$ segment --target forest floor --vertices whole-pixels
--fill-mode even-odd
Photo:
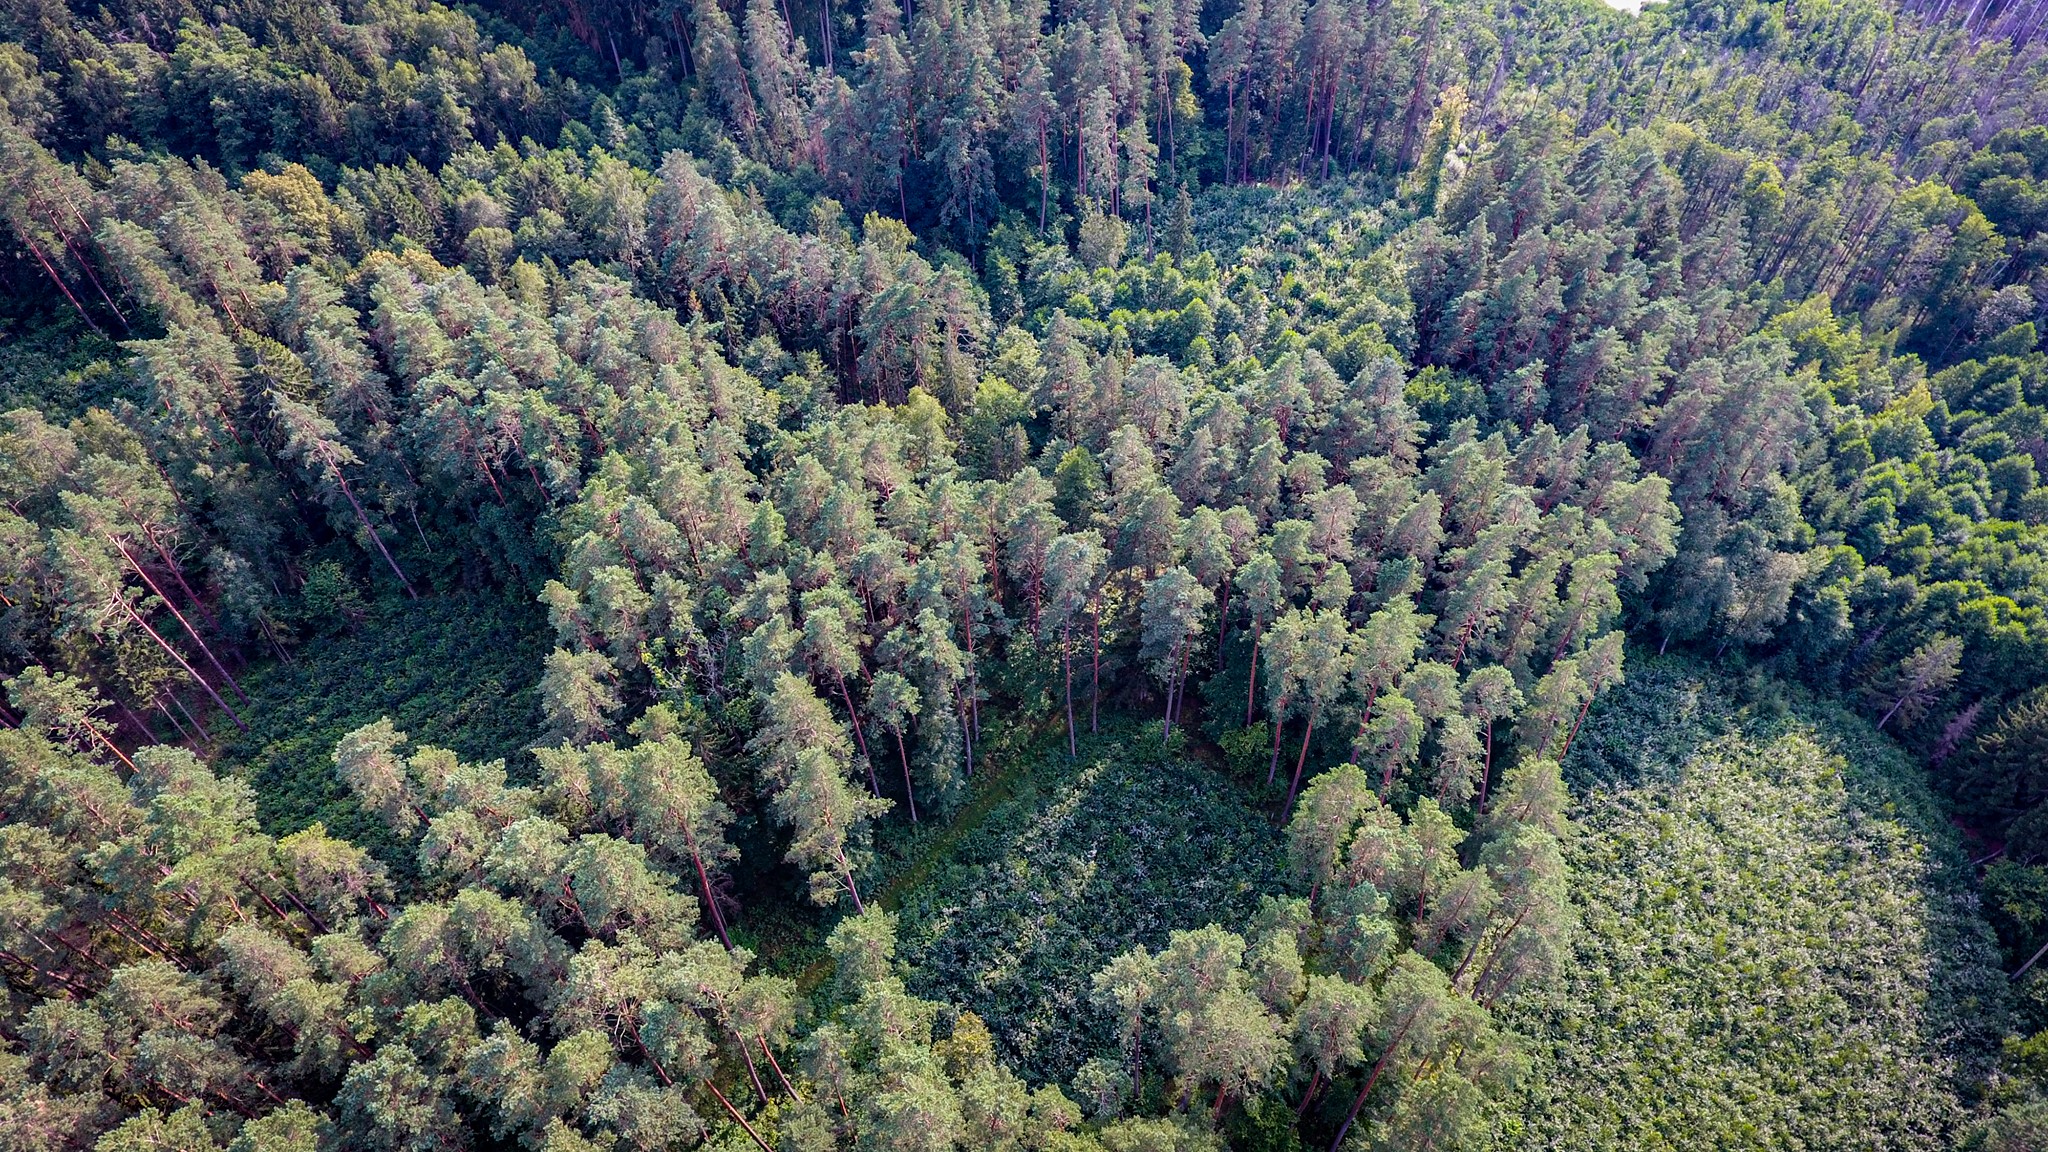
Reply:
[[[2008,995],[1957,832],[1917,766],[1865,722],[1768,679],[1736,680],[1684,660],[1635,658],[1626,684],[1595,707],[1566,767],[1578,831],[1567,847],[1580,926],[1571,963],[1555,992],[1510,1010],[1507,1022],[1530,1039],[1530,1075],[1499,1121],[1505,1143],[1562,1149],[1819,1148],[1937,1148],[1951,1145],[2002,1031]],[[1212,745],[1161,740],[1157,722],[1110,716],[1069,758],[1060,724],[1018,726],[990,739],[982,774],[952,817],[912,828],[886,816],[875,898],[901,915],[900,946],[914,992],[956,1003],[986,1018],[1013,1068],[1032,1082],[1067,1081],[1085,1059],[1114,1048],[1114,1024],[1089,1000],[1093,973],[1118,952],[1211,922],[1244,931],[1264,893],[1292,892],[1272,791],[1226,771]],[[247,674],[249,732],[217,731],[222,758],[255,784],[265,827],[282,834],[320,819],[339,834],[390,848],[335,781],[329,756],[342,733],[385,714],[418,742],[450,747],[468,759],[506,758],[515,778],[531,773],[524,749],[539,725],[535,675],[547,645],[544,623],[522,603],[448,597],[370,605],[357,627],[302,645],[296,663],[266,665]],[[794,975],[820,966],[824,917],[755,925],[766,963]]]
[[[1993,941],[1981,918],[1958,837],[1918,767],[1858,718],[1764,679],[1744,683],[1683,660],[1634,660],[1627,684],[1595,710],[1567,766],[1578,830],[1568,847],[1581,926],[1569,968],[1554,993],[1513,1010],[1507,1021],[1531,1040],[1526,1090],[1499,1115],[1498,1134],[1506,1144],[1568,1149],[1839,1148],[1931,1149],[1951,1146],[1995,1048],[2007,994]],[[1117,952],[1213,921],[1242,932],[1264,893],[1291,890],[1270,794],[1212,768],[1206,748],[1161,749],[1157,725],[1120,720],[1069,760],[1061,738],[1020,748],[940,839],[927,840],[888,885],[913,990],[967,1007],[986,1018],[1013,1067],[1030,1081],[1066,1080],[1082,1061],[1114,1047],[1112,1023],[1088,1001],[1092,974]]]
[[[1508,1021],[1535,1042],[1523,1111],[1508,1122],[1517,1142],[1556,1149],[1952,1148],[2001,1034],[2007,994],[1994,941],[1981,916],[1960,840],[1918,766],[1858,717],[1764,678],[1741,683],[1677,659],[1631,661],[1627,684],[1599,707],[1566,766],[1578,832],[1567,849],[1580,925],[1573,959],[1555,993],[1514,1010]]]
[[[1020,750],[1015,775],[978,814],[971,834],[954,837],[951,853],[920,861],[891,896],[900,917],[900,954],[909,967],[911,991],[959,1004],[986,1019],[1014,1070],[1032,1082],[1066,1081],[1086,1058],[1113,1047],[1114,1024],[1090,1002],[1091,978],[1110,958],[1136,945],[1159,948],[1172,930],[1218,922],[1242,930],[1264,894],[1288,891],[1282,838],[1267,797],[1208,766],[1179,741],[1163,747],[1157,722],[1105,718],[1101,734],[1083,737],[1078,756],[1068,757],[1063,730]]]
[[[321,821],[334,834],[371,847],[404,875],[414,867],[409,853],[398,851],[382,824],[359,809],[333,770],[332,750],[345,733],[386,715],[417,745],[445,746],[471,762],[504,758],[514,779],[530,779],[533,765],[527,747],[542,728],[537,682],[552,635],[540,610],[506,596],[443,595],[412,601],[387,598],[367,603],[353,627],[300,644],[292,662],[265,662],[240,678],[251,699],[242,710],[250,728],[241,733],[216,716],[213,735],[221,741],[218,765],[251,781],[264,829],[279,836]]]

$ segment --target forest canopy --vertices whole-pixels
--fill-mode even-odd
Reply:
[[[1595,1142],[1639,1124],[1676,1148],[1722,1140],[2027,1150],[2048,1134],[2048,406],[2048,4],[1681,0],[1629,15],[1582,0],[944,0],[147,2],[0,1],[0,1029],[0,1152],[801,1149],[1451,1149]],[[1803,1028],[1848,1005],[1868,1015],[1806,1093],[1786,1063],[1800,1033],[1768,1030],[1712,1054],[1744,1087],[1679,1107],[1653,1089],[1682,1029],[1630,1015],[1669,990]],[[1678,797],[1601,775],[1632,740],[1702,774]],[[1681,982],[1643,939],[1683,909],[1716,925]],[[1589,1084],[1605,1060],[1634,1060],[1601,1107],[1544,1099],[1541,1082]],[[1847,944],[1832,958],[1756,922],[1772,905]],[[1683,686],[1699,668],[1744,718],[1701,724]],[[1877,988],[1876,940],[1892,931],[1929,950]]]

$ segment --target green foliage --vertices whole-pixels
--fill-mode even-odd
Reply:
[[[2007,1007],[1941,810],[1894,748],[1776,677],[1858,701],[2010,855],[1985,881],[2009,964],[2043,935],[2048,647],[2048,358],[2038,349],[2048,221],[2048,92],[2030,6],[1684,0],[1633,16],[1585,4],[900,5],[408,3],[99,6],[55,0],[0,6],[0,661],[22,732],[0,732],[0,1148],[717,1148],[1090,1149],[1482,1146],[1931,1146],[1957,1137],[1969,1092],[1989,1085],[1985,1147],[2039,1143],[2040,1034],[1988,1062]],[[1680,663],[1623,666],[1623,632],[1749,669],[1739,688]],[[726,928],[783,974],[839,972],[809,1012]],[[2048,970],[2018,983],[2029,1032],[2048,1003]],[[214,766],[154,743],[166,724]]]
[[[1524,1138],[1567,1149],[1834,1146],[1845,1132],[1865,1133],[1891,1149],[1951,1147],[1969,1122],[1969,1087],[1985,1074],[2005,1018],[2005,987],[1993,941],[1974,914],[1970,875],[1951,829],[1915,766],[1841,709],[1802,701],[1780,718],[1760,718],[1738,706],[1734,684],[1687,661],[1632,664],[1629,683],[1597,707],[1566,768],[1579,789],[1572,812],[1582,832],[1567,847],[1583,929],[1556,993],[1507,1014],[1537,1042],[1537,1062],[1519,1124]]]
[[[521,778],[533,772],[526,750],[539,728],[537,684],[545,638],[538,609],[498,595],[431,597],[420,601],[381,600],[367,606],[359,626],[303,648],[293,662],[273,662],[246,676],[248,732],[238,732],[216,719],[223,769],[240,773],[255,786],[264,826],[282,835],[319,822],[342,838],[391,848],[380,827],[359,810],[333,772],[331,754],[342,735],[383,716],[420,743],[450,748],[468,761],[504,759]]]
[[[1201,764],[1159,749],[1155,728],[1117,719],[1099,737],[1082,733],[1081,757],[1069,761],[1063,744],[1036,747],[1027,781],[983,817],[976,834],[963,840],[945,862],[899,899],[903,953],[914,990],[971,1008],[990,1024],[1010,1065],[1028,1078],[1065,1082],[1090,1055],[1115,1048],[1116,1024],[1090,1000],[1089,978],[1113,956],[1135,945],[1162,947],[1170,931],[1213,923],[1243,923],[1266,894],[1289,889],[1280,839],[1261,795]]]

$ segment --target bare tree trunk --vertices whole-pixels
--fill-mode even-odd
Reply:
[[[1269,770],[1267,785],[1274,783],[1277,775],[1277,764],[1280,748],[1281,735],[1284,728],[1286,700],[1283,698],[1276,702],[1274,710],[1274,741]]]
[[[907,758],[907,753],[900,728],[893,730],[898,745],[910,815],[914,824],[920,823],[914,796],[914,790],[910,768]]]
[[[841,672],[835,668],[834,673],[836,683],[853,724],[862,757],[867,763],[867,771],[870,778],[871,790],[876,798],[880,797],[879,789],[857,710],[851,699]]]
[[[1249,726],[1253,721],[1256,690],[1256,675],[1257,659],[1261,637],[1259,627],[1255,621],[1248,673],[1247,707],[1245,725]]]
[[[1407,1019],[1392,1037],[1368,1076],[1330,1147],[1330,1152],[1339,1152],[1343,1142],[1371,1090],[1376,1084],[1397,1047],[1414,1024],[1418,1011]]]
[[[685,824],[683,830],[691,859],[699,878],[705,904],[710,913],[722,943],[730,952],[733,947],[715,895],[709,883],[707,870],[702,862],[700,854],[694,839],[694,832]]]
[[[399,578],[409,597],[416,600],[418,595],[409,580],[393,558],[370,522],[325,445],[321,442],[319,449],[323,458],[354,511],[359,521],[395,575]]]
[[[1077,755],[1072,685],[1071,618],[1063,627],[1063,653],[1064,687],[1067,733],[1069,737],[1070,758]]]
[[[247,726],[239,716],[202,676],[143,619],[124,596],[117,593],[115,599],[131,619],[140,627],[196,681],[239,728],[246,730]]]
[[[1100,606],[1098,598],[1092,606],[1091,730],[1091,734],[1098,732],[1098,718],[1100,694]]]
[[[1181,657],[1177,674],[1179,685],[1175,699],[1174,719],[1177,724],[1183,714],[1187,685],[1187,669],[1194,638],[1190,637],[1183,641]]]
[[[731,1103],[709,1078],[705,1078],[701,1081],[725,1109],[735,1122],[741,1126],[763,1152],[776,1152]]]
[[[1357,764],[1362,745],[1369,723],[1377,692],[1377,685],[1369,685],[1366,702],[1362,713],[1349,762],[1352,766]]]
[[[237,682],[185,617],[162,591],[142,567],[111,533],[102,533],[150,589],[166,606],[216,670],[231,687],[239,698],[247,704],[248,698]]]
[[[1313,731],[1315,712],[1312,710],[1306,719],[1304,731],[1296,766],[1286,799],[1281,810],[1282,819],[1286,816],[1298,791],[1300,779],[1305,765],[1306,752]]]

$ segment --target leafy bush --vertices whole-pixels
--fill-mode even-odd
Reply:
[[[334,772],[332,758],[337,741],[349,731],[386,715],[418,745],[445,746],[471,762],[504,758],[515,779],[532,774],[526,746],[541,728],[536,684],[549,638],[540,608],[502,596],[447,596],[413,600],[387,599],[359,607],[360,627],[303,645],[293,663],[269,663],[242,678],[251,703],[242,711],[251,728],[239,734],[218,720],[215,735],[222,738],[220,770],[244,775],[256,788],[258,812],[267,831],[279,836],[322,821],[332,834],[373,847],[389,846],[387,830],[359,810]],[[386,859],[409,872],[410,857]]]
[[[1026,780],[988,812],[978,830],[959,839],[955,853],[900,900],[902,954],[913,970],[912,991],[971,1009],[987,1021],[1011,1067],[1029,1080],[1067,1081],[1088,1057],[1116,1049],[1115,1027],[1089,1000],[1090,977],[1112,957],[1137,944],[1160,948],[1172,930],[1246,922],[1262,894],[1289,890],[1281,836],[1269,808],[1258,806],[1253,793],[1202,763],[1161,747],[1158,725],[1118,719],[1068,760],[1064,737],[1040,745]]]
[[[1994,939],[1978,915],[1965,858],[1916,766],[1862,722],[1828,706],[1793,698],[1788,709],[1736,707],[1733,684],[1682,661],[1637,660],[1628,685],[1597,707],[1568,764],[1580,834],[1568,851],[1582,924],[1575,963],[1553,995],[1510,1013],[1510,1023],[1541,1041],[1516,1141],[1555,1148],[1929,1148],[1951,1146],[1968,1114],[1965,1085],[1983,1076],[2008,1010]]]

